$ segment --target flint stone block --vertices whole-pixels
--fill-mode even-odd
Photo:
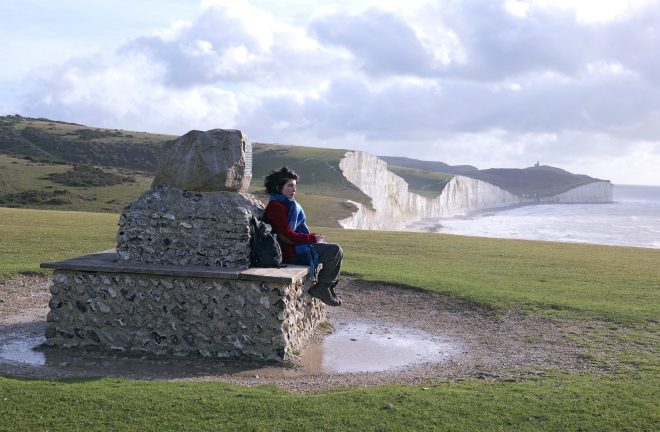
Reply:
[[[161,186],[146,192],[135,201],[125,206],[118,224],[116,254],[121,261],[177,265],[190,265],[247,268],[249,264],[249,256],[250,220],[252,216],[261,217],[265,206],[253,195],[233,192],[192,192],[169,186]]]
[[[183,190],[206,192],[218,191],[247,192],[252,177],[251,168],[251,151],[247,143],[247,137],[239,130],[214,129],[205,132],[193,130],[173,141],[166,143],[163,147],[160,155],[158,171],[151,187],[163,185],[173,186]]]
[[[291,266],[284,269],[251,269],[235,272],[227,270],[178,269],[174,268],[161,272],[163,266],[154,266],[150,274],[146,265],[140,264],[141,272],[130,273],[131,264],[104,261],[91,254],[88,262],[85,257],[41,266],[56,269],[52,278],[51,298],[46,331],[46,346],[149,354],[159,356],[198,356],[284,362],[291,360],[301,350],[318,323],[326,318],[324,305],[306,293],[311,283],[305,267]]]

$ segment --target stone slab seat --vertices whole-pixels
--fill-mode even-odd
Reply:
[[[282,362],[290,360],[300,351],[318,323],[326,318],[323,304],[306,293],[310,285],[307,267],[293,265],[283,268],[259,268],[237,269],[207,266],[149,264],[119,260],[113,249],[57,262],[42,263],[41,268],[54,269],[46,334],[46,344],[55,347],[83,349],[89,351],[107,350],[117,352],[174,356],[200,355],[206,357],[231,358]]]
[[[281,268],[250,268],[246,269],[188,265],[176,266],[160,264],[151,264],[118,260],[114,250],[107,250],[57,262],[41,263],[39,267],[50,269],[112,272],[123,273],[157,274],[175,276],[246,280],[281,283],[293,283],[307,276],[309,268],[305,266],[291,265]]]

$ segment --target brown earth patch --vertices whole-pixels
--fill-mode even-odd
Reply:
[[[115,376],[139,379],[173,379],[219,381],[245,385],[273,384],[296,391],[321,391],[329,388],[362,387],[384,384],[429,384],[473,378],[493,380],[522,380],[531,375],[542,375],[551,371],[578,373],[596,373],[601,370],[591,356],[586,355],[581,339],[589,331],[601,331],[607,326],[604,322],[551,319],[514,310],[497,311],[442,295],[379,283],[367,283],[345,277],[338,289],[344,303],[343,307],[327,309],[331,325],[362,319],[399,325],[460,341],[462,353],[442,362],[420,364],[392,371],[361,373],[329,374],[308,366],[309,356],[304,351],[297,363],[284,367],[251,363],[196,359],[175,359],[131,358],[114,355],[87,354],[49,349],[43,350],[45,361],[38,365],[0,359],[1,375],[53,379],[72,377]],[[16,276],[0,286],[0,348],[21,338],[35,340],[43,335],[50,296],[48,291],[49,277],[33,274]],[[332,325],[319,330],[309,345],[317,347],[332,330]]]

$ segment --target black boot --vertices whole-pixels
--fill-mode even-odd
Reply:
[[[310,288],[308,292],[311,296],[316,298],[320,300],[324,303],[330,306],[338,306],[342,303],[331,293],[331,284],[325,283],[318,283]]]
[[[331,284],[330,289],[331,294],[338,300],[340,305],[342,304],[342,301],[340,297],[336,294],[335,289],[335,288],[339,281],[335,281]]]

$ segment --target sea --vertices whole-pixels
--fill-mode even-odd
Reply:
[[[405,229],[437,232],[459,235],[581,243],[628,246],[660,249],[660,186],[648,186],[614,185],[612,203],[588,204],[551,204],[531,205],[499,210],[491,210],[461,217],[424,219],[410,225]]]

